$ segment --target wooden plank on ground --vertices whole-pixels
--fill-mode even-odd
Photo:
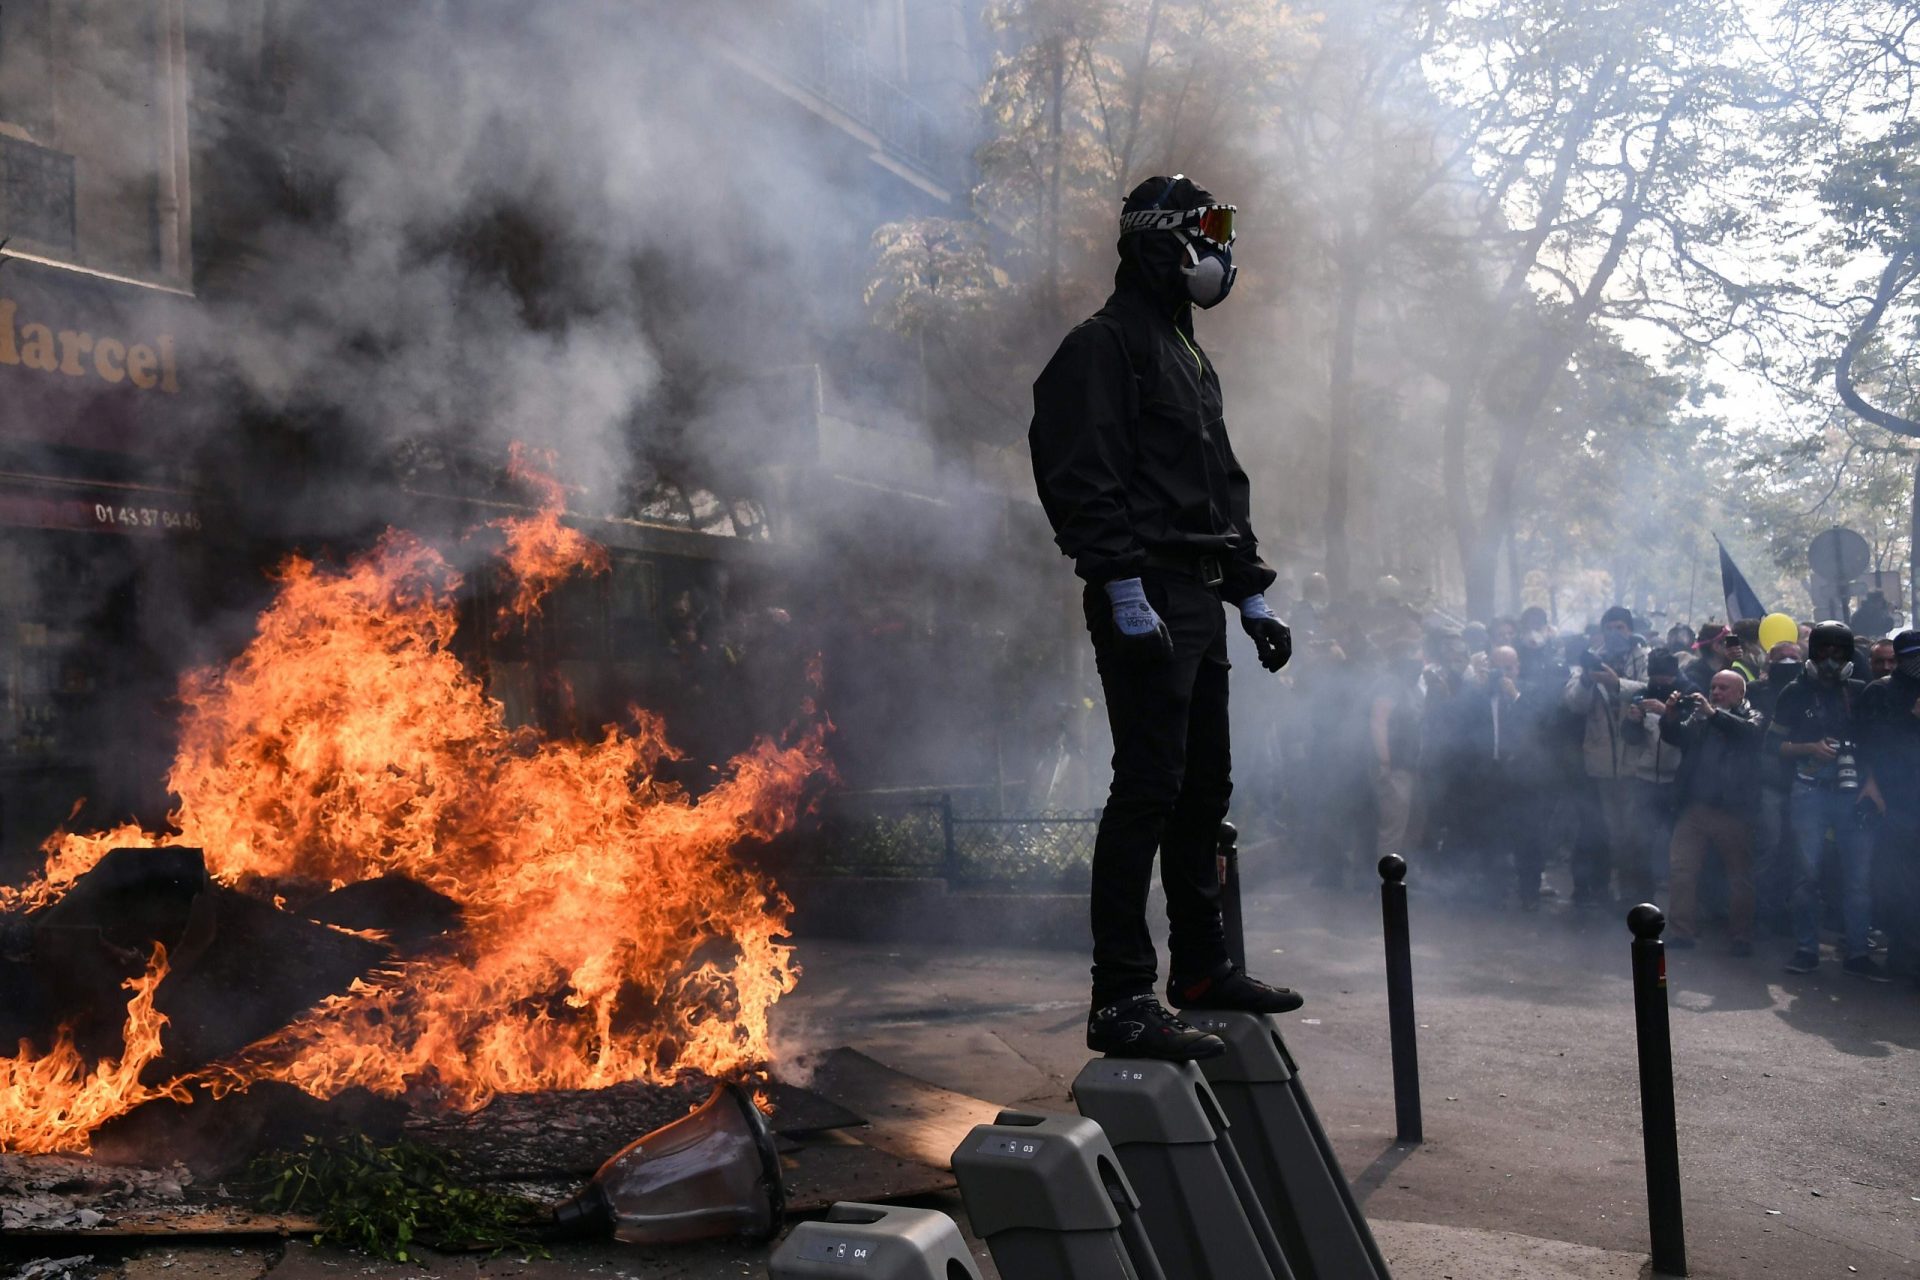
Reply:
[[[239,1236],[266,1236],[285,1237],[317,1234],[321,1228],[317,1220],[303,1215],[278,1215],[253,1211],[236,1206],[212,1205],[114,1211],[94,1226],[72,1224],[44,1227],[24,1227],[8,1230],[8,1235],[17,1238],[68,1238],[76,1241],[121,1238],[177,1238]]]
[[[797,1215],[817,1213],[840,1201],[871,1203],[913,1198],[953,1189],[957,1182],[949,1171],[875,1148],[843,1131],[831,1131],[815,1135],[782,1151],[782,1177],[787,1191],[787,1213]]]
[[[991,1122],[1002,1109],[998,1104],[942,1088],[888,1067],[850,1047],[831,1050],[819,1062],[809,1083],[812,1090],[834,1103],[865,1116],[869,1127],[853,1131],[860,1141],[885,1153],[937,1169],[950,1169],[950,1155],[975,1125]]]

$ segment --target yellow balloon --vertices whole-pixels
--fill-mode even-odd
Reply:
[[[1786,641],[1797,641],[1799,636],[1798,624],[1791,616],[1781,613],[1771,613],[1761,620],[1759,631],[1759,641],[1762,649],[1770,650],[1774,645]]]

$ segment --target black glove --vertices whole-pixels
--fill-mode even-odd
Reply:
[[[1174,653],[1170,632],[1147,600],[1141,579],[1136,577],[1106,582],[1105,587],[1111,603],[1118,651],[1129,660],[1145,662],[1171,661]]]
[[[1278,672],[1289,662],[1292,653],[1291,630],[1272,611],[1262,594],[1255,594],[1240,602],[1243,629],[1254,640],[1260,664],[1269,672]]]

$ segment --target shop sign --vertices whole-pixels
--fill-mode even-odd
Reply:
[[[194,314],[192,301],[179,295],[0,256],[0,439],[142,454],[166,453],[176,446],[190,388],[190,372],[182,368],[180,328]]]

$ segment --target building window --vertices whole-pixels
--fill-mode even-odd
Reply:
[[[9,240],[8,251],[150,283],[186,286],[188,231],[183,0],[5,0],[0,5],[0,237]]]

